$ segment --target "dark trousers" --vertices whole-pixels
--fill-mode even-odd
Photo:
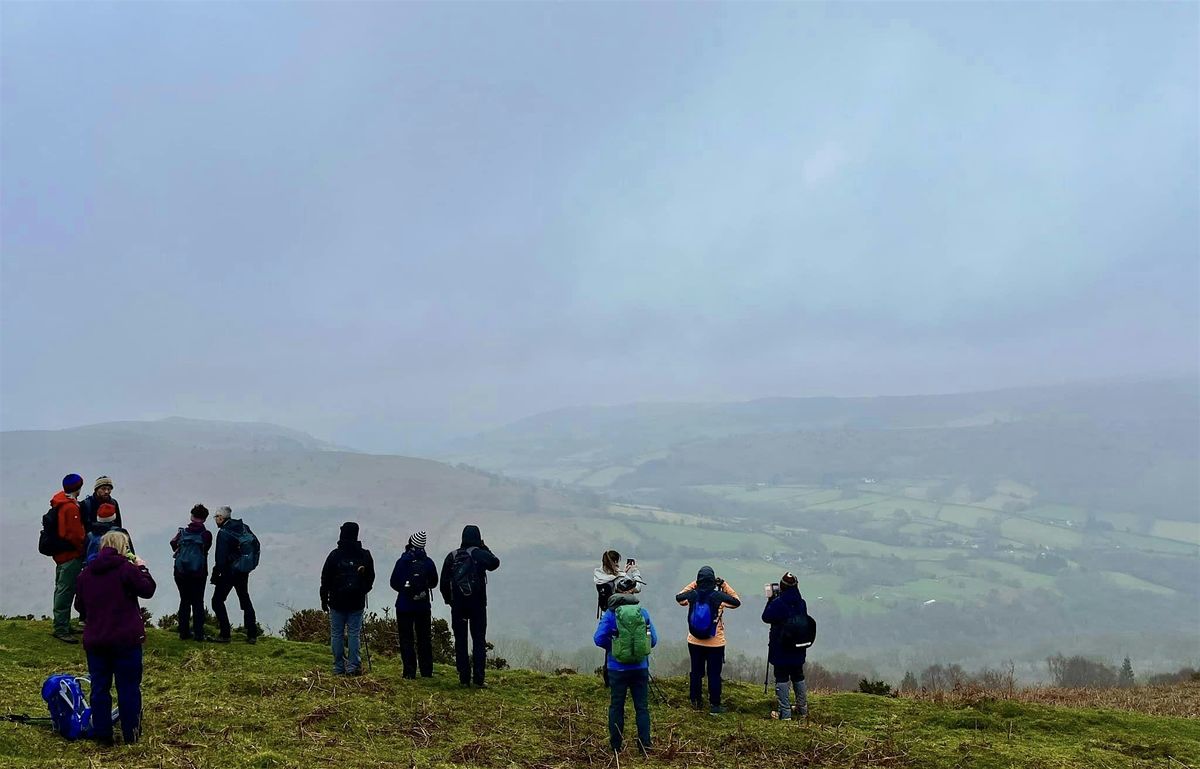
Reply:
[[[422,677],[432,677],[431,609],[426,609],[421,611],[405,612],[397,611],[397,619],[399,646],[403,669],[403,678],[415,678],[418,668]]]
[[[130,744],[136,742],[140,735],[142,704],[140,688],[143,668],[142,661],[142,646],[137,645],[122,647],[98,647],[86,651],[90,680],[90,702],[94,734],[97,740],[112,741],[113,731],[111,689],[115,678],[119,708],[119,718],[125,743]]]
[[[180,600],[178,612],[178,627],[180,638],[186,640],[193,637],[200,641],[204,639],[204,611],[203,602],[207,575],[203,574],[193,575],[182,575],[177,573],[173,576],[179,592]]]
[[[777,683],[786,682],[797,682],[805,680],[804,671],[804,662],[797,665],[774,665],[774,678]]]
[[[486,606],[468,605],[454,605],[451,609],[451,623],[454,637],[456,666],[461,683],[468,684],[472,682],[472,674],[476,684],[484,683],[486,656],[486,629],[487,621]],[[468,631],[472,649],[469,657],[467,651]]]
[[[649,682],[649,669],[623,671],[610,669],[607,672],[610,685],[610,702],[608,723],[611,747],[618,752],[623,747],[625,704],[627,691],[632,694],[639,744],[644,749],[648,749],[651,743],[650,716],[648,704]]]
[[[724,660],[725,647],[709,647],[689,643],[688,647],[691,664],[689,698],[694,703],[700,702],[702,697],[702,682],[707,673],[709,692],[709,701],[711,706],[719,706],[721,702],[721,672]]]
[[[244,625],[247,638],[255,638],[257,634],[257,627],[255,611],[248,592],[248,573],[235,573],[228,577],[221,578],[216,585],[212,599],[212,607],[219,624],[221,638],[227,638],[231,637],[231,627],[225,602],[231,591],[236,590],[237,597],[244,616]]]

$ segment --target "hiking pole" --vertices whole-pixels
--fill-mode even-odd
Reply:
[[[768,656],[766,664],[766,668],[764,674],[764,694],[767,694],[768,688],[768,680],[770,671],[769,652],[768,648]]]
[[[369,609],[369,600],[364,595],[364,605],[363,626],[361,630],[361,635],[363,646],[364,655],[366,660],[368,673],[373,672],[369,647],[367,627],[366,625],[367,619],[367,612]]]

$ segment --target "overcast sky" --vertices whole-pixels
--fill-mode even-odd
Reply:
[[[0,4],[0,247],[0,427],[19,430],[171,415],[274,421],[367,449],[416,451],[438,436],[483,428],[559,406],[637,401],[943,392],[1037,383],[1195,372],[1200,354],[1199,6],[1195,3],[1085,4],[515,4],[15,3]]]

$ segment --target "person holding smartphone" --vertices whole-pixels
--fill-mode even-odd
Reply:
[[[596,618],[600,618],[608,608],[609,599],[616,593],[617,580],[627,577],[634,581],[634,586],[630,593],[640,592],[640,585],[644,583],[635,559],[629,557],[622,566],[620,554],[614,550],[608,550],[602,554],[602,565],[594,570],[593,577],[597,595],[597,603]],[[606,649],[605,664],[601,669],[605,687],[609,687],[608,653]]]

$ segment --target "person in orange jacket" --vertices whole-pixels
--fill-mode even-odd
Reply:
[[[710,714],[717,715],[726,712],[721,704],[721,673],[726,645],[723,618],[725,608],[737,608],[741,603],[739,596],[729,583],[716,577],[712,567],[704,566],[699,571],[696,579],[683,588],[675,597],[679,604],[688,607],[688,647],[691,663],[689,697],[694,708],[702,708],[702,681],[708,674]]]
[[[53,605],[53,636],[64,642],[74,644],[79,643],[70,624],[71,610],[76,590],[76,582],[83,565],[85,532],[81,518],[78,497],[83,484],[83,477],[73,473],[64,477],[62,484],[63,490],[52,497],[50,505],[57,514],[57,533],[65,548],[53,556],[56,566]]]

